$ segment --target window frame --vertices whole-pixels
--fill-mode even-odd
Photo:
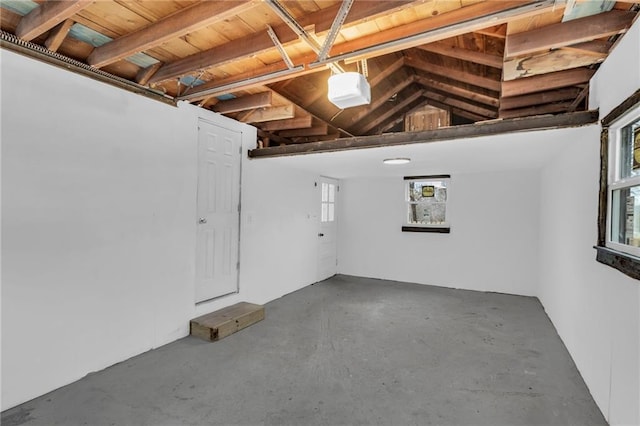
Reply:
[[[640,118],[640,89],[611,111],[606,117],[601,120],[600,183],[598,219],[598,244],[594,247],[597,251],[596,260],[601,263],[610,266],[631,277],[640,280],[640,248],[611,241],[612,202],[612,195],[614,190],[640,185],[640,176],[634,176],[620,179],[620,164],[621,146],[620,130]]]
[[[403,192],[404,206],[403,210],[404,214],[403,226],[401,227],[402,232],[415,232],[438,233],[451,233],[451,228],[449,206],[451,183],[451,175],[445,174],[440,175],[408,176],[404,176],[404,185]],[[410,182],[421,181],[428,181],[431,180],[446,180],[447,184],[446,187],[447,193],[445,203],[445,223],[435,225],[425,224],[416,224],[408,222],[408,207],[412,204],[409,198],[409,186]]]

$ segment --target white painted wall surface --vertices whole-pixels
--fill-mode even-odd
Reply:
[[[535,296],[537,287],[539,175],[535,169],[518,171],[452,175],[448,206],[451,228],[451,234],[400,232],[405,214],[403,177],[356,178],[344,180],[341,185],[342,204],[340,208],[341,220],[339,228],[339,273],[482,291],[490,291]]]
[[[611,425],[640,425],[640,284],[617,271],[596,262],[593,246],[597,240],[597,222],[599,163],[599,139],[600,125],[576,130],[569,146],[542,170],[540,215],[541,225],[540,248],[541,252],[539,298],[572,356],[596,402]],[[600,108],[601,118],[640,87],[640,22],[636,22],[605,62],[592,80],[590,108]]]

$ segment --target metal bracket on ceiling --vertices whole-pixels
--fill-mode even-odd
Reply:
[[[321,47],[317,41],[304,29],[278,0],[264,0],[267,5],[297,34],[299,38],[303,40],[315,53],[319,53],[321,51]],[[329,61],[327,65],[328,65],[334,73],[342,73],[345,71],[337,64]]]
[[[280,53],[282,58],[286,64],[289,69],[294,68],[294,65],[274,31],[270,25],[267,25],[267,31],[274,44]]]
[[[327,36],[318,54],[318,60],[321,61],[326,60],[329,52],[334,43],[341,28],[349,12],[354,0],[343,0],[340,8],[334,20]]]

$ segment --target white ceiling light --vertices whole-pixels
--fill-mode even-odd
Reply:
[[[371,102],[371,95],[370,86],[364,75],[356,72],[344,72],[346,73],[335,74],[330,77],[328,81],[328,100],[341,109],[368,104]]]
[[[411,160],[412,159],[404,157],[402,158],[392,158],[384,159],[383,162],[385,164],[394,165],[408,164]]]

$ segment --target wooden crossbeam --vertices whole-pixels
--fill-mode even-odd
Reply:
[[[214,111],[222,114],[242,111],[264,107],[272,106],[272,91],[267,91],[251,95],[243,96],[238,98],[221,101],[214,105],[213,109]]]
[[[503,57],[489,54],[483,52],[475,51],[451,45],[451,44],[444,41],[417,46],[419,49],[430,52],[466,61],[501,69],[503,65]]]
[[[502,83],[502,96],[506,97],[522,95],[539,92],[587,83],[596,71],[584,68],[579,68],[571,70],[561,71],[548,74],[524,78],[508,81]]]
[[[502,39],[506,39],[507,24],[500,24],[500,25],[479,29],[473,32],[483,35]]]
[[[327,135],[329,130],[327,123],[322,123],[311,127],[303,129],[284,130],[279,132],[279,136],[291,138],[297,137],[318,136]]]
[[[66,0],[64,1],[48,1],[37,7],[30,12],[21,19],[15,31],[15,35],[23,40],[30,41],[74,15],[76,13],[92,4],[95,0]]]
[[[597,57],[606,57],[608,54],[613,44],[613,43],[609,41],[599,40],[593,40],[563,47],[562,50],[573,50],[578,51],[584,54],[589,54],[593,55]]]
[[[566,46],[595,39],[609,36],[623,32],[630,26],[636,16],[635,12],[615,10],[573,20],[567,22],[549,25],[533,30],[510,35],[506,38],[505,57],[509,58]]]
[[[543,54],[522,56],[504,62],[503,77],[504,82],[519,78],[550,73],[564,70],[588,66],[602,62],[606,58],[606,54],[602,54],[597,56],[593,54],[585,54],[579,51],[573,50],[558,49]]]
[[[249,150],[249,158],[264,158],[358,149],[367,149],[379,147],[430,143],[440,141],[462,139],[547,129],[590,125],[597,122],[599,118],[599,111],[584,111],[555,115],[548,115],[498,120],[482,123],[448,127],[417,132],[388,133],[384,135],[360,136],[326,141]]]
[[[428,99],[435,100],[443,104],[470,112],[486,118],[498,118],[498,111],[478,106],[465,101],[442,94],[431,91],[424,91],[424,96]]]
[[[396,59],[393,63],[387,66],[383,71],[378,73],[370,78],[369,81],[370,86],[373,90],[379,83],[387,78],[398,70],[404,66],[404,59],[401,55],[400,57]]]
[[[206,1],[196,4],[171,15],[144,28],[116,39],[94,49],[87,59],[87,64],[100,68],[136,53],[143,51],[211,24],[226,19],[250,8],[256,5],[256,0],[244,1]]]
[[[567,112],[572,105],[572,101],[567,102],[554,103],[543,105],[529,106],[531,107],[517,109],[505,110],[501,110],[499,114],[499,118],[507,118],[524,117],[529,116],[563,112]]]
[[[432,64],[409,51],[405,56],[405,63],[406,65],[422,71],[438,75],[462,82],[495,91],[500,91],[501,87],[501,83],[500,81],[476,75],[469,72],[454,69]]]
[[[311,115],[306,115],[308,116],[291,118],[291,119],[271,121],[265,123],[260,126],[262,130],[267,131],[277,131],[282,130],[303,128],[307,128],[312,126],[312,119]]]
[[[276,48],[266,31],[233,40],[223,45],[197,53],[167,64],[149,81],[153,83],[178,77],[197,69],[203,69],[215,66],[221,66],[243,58],[253,56]],[[408,3],[410,3],[406,0],[397,1],[355,2],[345,20],[344,26],[384,13],[387,13]],[[313,25],[317,34],[329,30],[340,5],[334,6],[312,13],[300,18],[299,22],[303,27]],[[298,36],[285,24],[272,27],[280,42],[284,44],[298,40]],[[314,54],[313,60],[318,57]],[[211,2],[215,3],[226,3],[224,2]]]
[[[252,111],[238,120],[246,123],[258,123],[267,121],[289,119],[294,117],[294,106],[292,104],[288,105],[266,108],[262,108]]]
[[[140,70],[136,77],[136,82],[141,85],[146,85],[149,81],[150,77],[163,65],[160,61],[154,64]]]
[[[59,24],[50,31],[50,33],[45,42],[45,46],[51,51],[56,52],[63,42],[74,23],[75,22],[67,18],[66,20]]]
[[[422,85],[436,90],[456,96],[465,98],[487,105],[498,107],[500,102],[498,98],[482,94],[456,86],[438,81],[434,79],[419,75],[415,78],[417,82]]]
[[[390,117],[394,115],[411,104],[422,96],[422,91],[414,91],[414,92],[396,104],[396,105],[380,114],[378,117],[367,122],[364,126],[360,128],[358,133],[365,134],[385,121]]]
[[[572,87],[571,88],[567,88],[535,93],[526,95],[511,97],[502,97],[500,100],[500,109],[503,110],[521,108],[536,105],[575,99],[579,94],[581,90],[580,88]]]

